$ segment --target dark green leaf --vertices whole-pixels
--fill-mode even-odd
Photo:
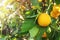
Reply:
[[[56,4],[60,4],[60,0],[55,0]]]
[[[45,28],[42,27],[37,25],[37,26],[39,29],[39,31],[36,37],[34,38],[37,40],[42,40],[42,36],[44,32],[48,32],[47,31],[49,27],[49,26]]]
[[[42,36],[43,32],[38,31],[40,32],[36,35],[35,40],[42,40]]]
[[[34,27],[35,23],[33,22],[36,20],[32,19],[26,19],[22,25],[21,28],[21,32],[26,32],[30,30],[30,29]]]
[[[25,12],[25,18],[35,18],[37,13],[37,12],[36,8],[35,10],[31,9],[33,10],[29,10]]]

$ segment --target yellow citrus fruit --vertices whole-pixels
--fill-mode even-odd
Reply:
[[[41,36],[44,38],[48,37],[47,36],[46,32],[43,32],[45,33]]]
[[[60,6],[58,6],[55,5],[54,4],[53,9],[50,14],[51,16],[52,17],[56,19],[57,19],[60,14]]]
[[[41,13],[38,18],[38,24],[43,27],[44,27],[48,26],[51,22],[51,18],[48,14],[44,13]]]
[[[50,16],[56,19],[57,19],[60,14],[58,11],[51,11],[50,15],[52,15]]]

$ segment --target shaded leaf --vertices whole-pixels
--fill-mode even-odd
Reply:
[[[28,40],[34,40],[34,38],[28,38]]]
[[[56,4],[60,4],[60,0],[55,0]]]
[[[30,30],[30,29],[34,27],[35,23],[34,24],[34,19],[26,19],[22,25],[21,28],[21,32],[26,32]]]
[[[33,27],[33,28],[29,30],[30,35],[31,37],[35,37],[37,34],[39,30],[37,27]]]

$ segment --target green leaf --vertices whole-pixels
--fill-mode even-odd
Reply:
[[[51,28],[55,30],[56,31],[58,31],[58,26],[56,22],[52,24],[51,23]]]
[[[59,24],[58,30],[60,31],[60,26]]]
[[[28,40],[34,40],[34,38],[30,38],[32,37],[28,38]]]
[[[37,14],[37,10],[35,9],[36,10],[31,9],[33,10],[27,10],[25,13],[25,18],[34,18],[38,15],[35,14]]]
[[[34,27],[35,23],[34,24],[35,19],[26,19],[22,25],[21,28],[21,32],[26,32],[30,30],[30,29]]]
[[[44,32],[40,32],[39,30],[39,32],[35,38],[37,40],[42,40],[42,37],[41,37],[43,33]]]
[[[60,33],[56,32],[55,35],[55,40],[59,40],[60,36]]]
[[[48,27],[47,32],[47,33],[51,33],[51,31],[52,31],[50,27]]]
[[[37,0],[31,0],[32,5],[34,6],[38,6],[39,4]]]
[[[3,35],[1,39],[0,37],[0,40],[5,40],[9,37],[7,36],[3,37]]]
[[[31,37],[35,37],[37,34],[39,30],[37,27],[33,27],[33,28],[29,30],[30,35]]]
[[[29,10],[25,12],[25,15],[30,15],[32,11],[33,10]]]
[[[55,0],[56,4],[60,4],[60,0]]]
[[[42,36],[44,32],[48,32],[47,31],[49,27],[49,26],[44,28],[40,26],[36,25],[38,27],[39,31],[35,38],[37,40],[42,40]]]

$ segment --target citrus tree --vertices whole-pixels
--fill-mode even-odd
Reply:
[[[60,1],[59,3],[60,0],[0,0],[0,40],[60,40]]]

